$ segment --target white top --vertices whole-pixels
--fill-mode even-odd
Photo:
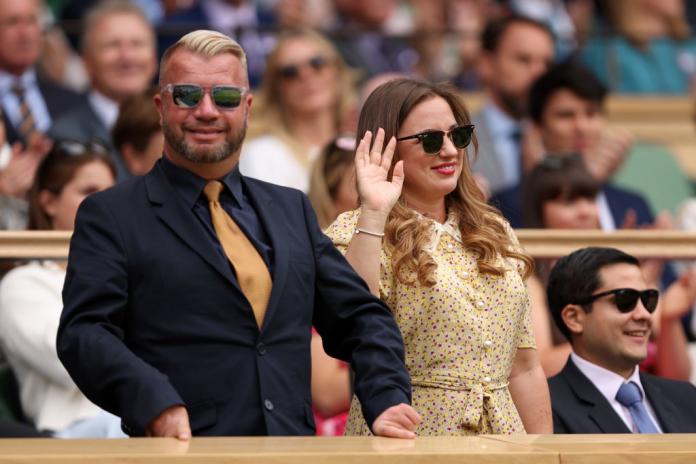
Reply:
[[[0,283],[0,344],[18,380],[23,411],[38,429],[59,431],[79,420],[93,417],[101,411],[81,393],[57,357],[56,338],[60,315],[63,307],[61,294],[66,272],[54,262],[33,262],[10,271]]]
[[[112,100],[96,90],[92,90],[87,97],[90,105],[104,126],[110,131],[111,131],[117,121],[120,109],[119,105],[116,101]]]
[[[309,154],[310,163],[305,166],[301,161],[297,159],[290,148],[280,138],[273,135],[265,135],[252,139],[244,144],[239,164],[241,173],[246,176],[283,186],[295,188],[307,193],[309,186],[309,181],[311,170],[311,164],[317,157],[320,151],[314,147]]]
[[[624,383],[633,382],[637,384],[640,390],[650,418],[657,429],[661,434],[662,431],[653,409],[641,383],[640,379],[638,366],[636,366],[631,376],[627,379],[615,373],[588,361],[582,358],[574,352],[571,352],[571,359],[582,373],[588,378],[606,399],[618,415],[630,430],[637,432],[630,413],[628,409],[616,400],[616,395],[619,389]]]

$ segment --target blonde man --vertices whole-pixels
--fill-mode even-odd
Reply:
[[[160,87],[155,99],[165,137],[164,155],[148,175],[86,199],[78,212],[64,291],[64,307],[58,339],[59,356],[80,388],[92,401],[121,417],[124,430],[131,435],[168,436],[186,440],[192,435],[313,435],[310,384],[310,344],[312,323],[322,336],[327,353],[351,363],[356,373],[355,389],[374,434],[411,438],[421,418],[410,406],[410,383],[404,365],[402,340],[388,308],[375,298],[320,230],[307,198],[300,192],[240,176],[237,166],[251,104],[243,50],[232,40],[218,32],[198,31],[188,34],[166,52],[161,62]]]

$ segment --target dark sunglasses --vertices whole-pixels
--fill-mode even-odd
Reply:
[[[326,57],[320,56],[314,56],[305,63],[297,64],[292,64],[279,67],[277,72],[280,77],[287,80],[293,80],[300,76],[301,66],[307,66],[315,71],[319,71],[326,67],[329,63],[329,61]]]
[[[591,303],[599,298],[609,295],[614,295],[614,303],[618,310],[623,313],[628,313],[634,310],[639,298],[649,313],[653,313],[657,306],[659,299],[659,291],[655,289],[649,289],[641,291],[629,288],[620,288],[593,295],[576,303],[582,305]]]
[[[236,108],[240,105],[242,98],[249,89],[227,85],[217,85],[213,86],[208,89],[196,84],[167,84],[164,88],[164,90],[171,92],[174,104],[181,108],[185,108],[189,109],[197,107],[204,97],[206,90],[209,90],[212,100],[217,107],[224,110],[230,110]]]
[[[444,141],[444,136],[447,135],[457,149],[462,149],[467,147],[471,143],[474,127],[474,125],[463,125],[454,128],[447,132],[432,130],[426,131],[418,134],[397,138],[397,142],[412,139],[418,139],[422,145],[423,149],[426,154],[435,155],[439,153],[442,148]]]

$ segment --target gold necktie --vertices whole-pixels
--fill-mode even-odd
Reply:
[[[268,267],[252,243],[236,223],[224,210],[219,202],[219,196],[223,188],[222,182],[217,181],[211,181],[204,187],[204,193],[209,201],[210,212],[213,226],[226,255],[233,266],[241,289],[251,305],[258,327],[261,327],[271,293],[272,283]]]

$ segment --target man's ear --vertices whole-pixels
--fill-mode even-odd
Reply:
[[[568,304],[561,310],[561,316],[570,333],[574,335],[579,335],[583,334],[586,315],[585,310],[580,305]]]

